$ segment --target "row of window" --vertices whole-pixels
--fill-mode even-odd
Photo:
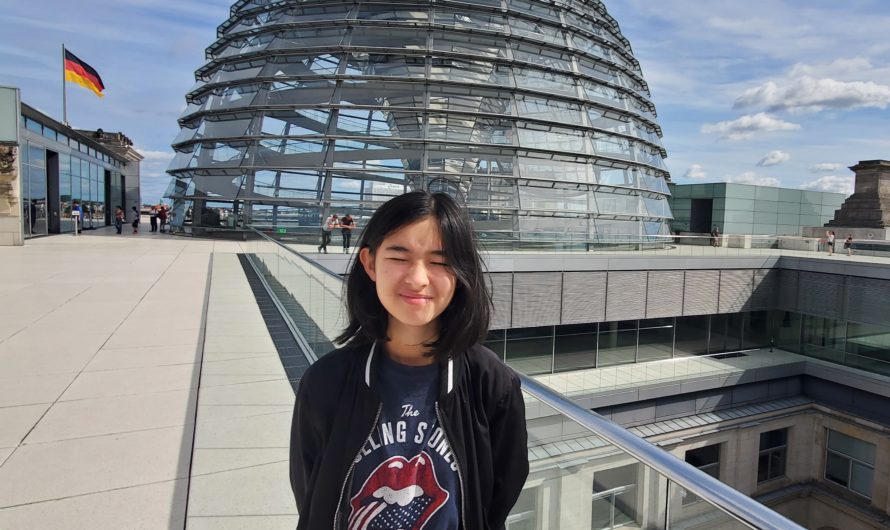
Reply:
[[[57,131],[50,126],[43,124],[25,116],[21,116],[21,125],[31,131],[44,137],[70,147],[73,151],[78,151],[112,166],[121,167],[121,162],[114,158],[86,144]]]
[[[353,13],[351,4],[312,5],[267,11],[250,16],[234,17],[222,25],[224,36],[235,41],[228,45],[239,47],[257,46],[265,36],[254,36],[255,31],[277,26],[291,27],[301,23],[335,22],[348,20],[399,22],[416,25],[430,24],[453,27],[462,30],[477,30],[514,35],[561,46],[571,46],[629,69],[639,70],[638,66],[628,59],[629,54],[621,37],[610,32],[602,22],[582,17],[570,12],[565,13],[565,23],[571,28],[568,40],[564,36],[558,9],[539,3],[514,1],[506,8],[515,12],[532,14],[538,18],[534,20],[485,11],[477,11],[466,7],[461,9],[438,6],[430,12],[430,6],[414,6],[402,8],[390,5],[359,4],[359,9]],[[213,54],[221,54],[219,43],[210,49]],[[530,12],[519,4],[533,5],[537,8]],[[589,37],[594,36],[607,41],[607,46]],[[587,6],[582,13],[592,14]],[[543,8],[545,15],[541,16],[539,8]],[[549,19],[548,24],[541,19]]]
[[[687,356],[702,355],[765,347],[770,346],[771,329],[782,326],[784,311],[756,311],[751,312],[635,320],[511,329],[490,331],[485,345],[504,358],[513,368],[530,375],[587,369]]]
[[[828,430],[827,437],[824,478],[867,498],[872,498],[872,486],[874,478],[876,445],[872,444],[834,430]],[[757,484],[785,476],[788,450],[788,428],[760,433],[757,471]],[[720,457],[722,444],[714,444],[690,450],[685,453],[685,461],[719,480]],[[687,495],[684,499],[684,505],[698,501],[694,495]]]
[[[651,496],[654,491],[648,489],[655,475],[638,462],[609,468],[594,470],[590,490],[590,529],[595,530],[607,530],[632,527],[638,528],[657,515],[649,510],[658,504]],[[867,498],[871,499],[875,467],[875,445],[832,430],[828,430],[824,475],[825,479]],[[757,457],[757,474],[756,481],[758,485],[786,476],[789,450],[789,427],[760,433]],[[507,521],[507,530],[529,530],[541,527],[542,520],[546,526],[549,515],[541,513],[541,487],[530,487],[523,490]],[[687,463],[719,480],[723,444],[713,444],[685,451],[684,459]],[[700,509],[693,508],[684,515],[683,510],[669,511],[671,523],[682,521],[690,515],[702,514]],[[684,509],[702,500],[689,492],[680,489],[681,505]],[[576,495],[563,491],[561,496]]]
[[[363,48],[399,49],[407,51],[452,54],[498,60],[498,65],[508,73],[510,67],[517,68],[525,64],[542,67],[550,71],[557,71],[591,78],[622,87],[643,98],[648,97],[648,92],[637,76],[630,75],[624,70],[578,55],[585,52],[595,56],[595,50],[590,51],[583,49],[569,51],[531,43],[508,41],[501,36],[481,37],[465,33],[395,28],[354,28],[351,33],[340,27],[326,28],[311,28],[264,34],[230,42],[213,55],[215,59],[233,58],[246,54],[270,50],[280,50],[298,40],[302,48],[336,48],[340,47]],[[407,61],[414,66],[413,71],[423,76],[424,59],[407,57],[396,61],[396,65]],[[590,45],[589,39],[580,38],[582,45]],[[433,63],[442,59],[447,62],[448,58],[435,58]],[[351,76],[358,73],[346,72]],[[376,75],[386,75],[380,71]]]
[[[479,145],[467,139],[465,144],[425,144],[385,140],[365,141],[346,139],[329,140],[320,138],[311,140],[249,140],[200,144],[180,147],[170,166],[171,170],[198,169],[212,169],[217,175],[219,170],[243,168],[269,169],[314,168],[330,167],[339,169],[372,172],[387,172],[427,170],[469,175],[478,174],[514,175],[514,155],[526,156],[534,153],[507,146]],[[660,154],[649,149],[621,139],[577,137],[581,149],[573,153],[557,153],[566,147],[558,137],[529,148],[549,150],[557,156],[563,155],[596,160],[604,165],[609,163],[622,165],[645,164],[648,171],[664,170],[663,160]],[[548,179],[557,179],[559,174],[549,174]]]
[[[470,114],[425,112],[408,112],[379,109],[340,108],[335,115],[331,108],[256,111],[254,116],[240,114],[229,116],[216,115],[211,119],[186,122],[173,144],[199,140],[224,139],[254,136],[292,137],[308,137],[325,135],[394,138],[423,138],[465,140],[508,145],[518,144],[540,143],[541,139],[534,136],[547,132],[575,138],[588,130],[597,138],[596,132],[615,134],[626,141],[633,137],[660,147],[661,143],[657,133],[641,121],[609,115],[601,109],[574,103],[517,95],[515,103],[500,109],[485,109],[508,115],[520,116],[522,120]],[[526,119],[550,121],[557,125],[526,121]],[[688,208],[689,198],[678,206]]]
[[[491,64],[481,65],[474,62],[452,61],[434,68],[429,80],[443,81],[425,86],[419,83],[427,77],[419,75],[416,83],[360,78],[346,78],[338,82],[333,79],[260,81],[230,86],[220,86],[188,98],[188,106],[180,117],[188,119],[198,112],[237,110],[258,106],[335,105],[356,105],[401,108],[428,108],[432,110],[478,113],[509,114],[510,94],[514,92],[532,97],[553,96],[554,100],[570,102],[587,102],[599,105],[610,111],[633,114],[642,120],[654,123],[655,116],[651,108],[641,100],[631,97],[614,87],[568,75],[525,68],[497,67]],[[403,79],[413,77],[410,72],[399,69],[389,75]],[[471,83],[476,86],[453,85],[448,82]],[[424,96],[426,90],[430,95],[429,104],[425,103]],[[485,72],[474,72],[477,67],[485,68]]]

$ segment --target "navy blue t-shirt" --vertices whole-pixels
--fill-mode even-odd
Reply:
[[[408,366],[397,363],[381,351],[376,383],[383,406],[377,426],[361,450],[355,468],[351,487],[348,530],[454,530],[459,528],[460,492],[456,460],[443,431],[439,428],[435,407],[439,384],[439,367],[436,363],[426,366]]]

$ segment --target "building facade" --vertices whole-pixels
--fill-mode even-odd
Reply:
[[[25,104],[20,104],[18,145],[9,148],[15,153],[10,169],[16,176],[14,190],[10,188],[5,205],[17,204],[4,217],[12,223],[4,223],[4,244],[22,244],[23,240],[44,235],[73,232],[72,208],[78,203],[83,213],[82,227],[86,229],[97,228],[111,224],[114,208],[119,205],[127,209],[140,204],[139,161],[143,158],[131,147],[132,143],[123,134],[75,130]]]
[[[845,198],[845,194],[730,183],[673,184],[669,185],[672,195],[670,201],[674,218],[671,229],[677,232],[708,233],[716,226],[724,234],[785,235],[799,236],[805,227],[821,227],[833,218]]]
[[[635,239],[667,233],[671,214],[661,134],[647,85],[627,40],[600,1],[489,0],[477,2],[418,2],[395,4],[349,1],[305,3],[238,0],[218,32],[220,38],[207,49],[208,62],[195,72],[198,83],[186,96],[188,107],[180,118],[181,132],[172,145],[177,153],[170,167],[175,223],[208,228],[246,224],[317,228],[328,212],[351,213],[360,223],[383,201],[412,189],[444,190],[459,198],[470,210],[479,229],[490,237],[588,240]]]

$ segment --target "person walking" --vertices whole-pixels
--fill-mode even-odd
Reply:
[[[134,215],[134,219],[131,224],[133,230],[133,234],[138,234],[138,229],[140,222],[140,213],[136,206],[131,206]]]
[[[332,231],[339,226],[338,216],[335,213],[326,218],[321,228],[321,246],[320,244],[317,251],[327,253],[327,246],[331,241],[332,235]]]
[[[341,233],[343,238],[343,252],[348,253],[350,249],[352,231],[355,227],[355,223],[351,215],[347,213],[341,220],[339,225],[341,229]]]
[[[115,224],[114,224],[117,234],[122,234],[122,228],[125,218],[125,214],[123,209],[119,204],[115,209]]]
[[[827,234],[827,247],[829,256],[833,255],[835,243],[835,232],[830,230]]]
[[[334,342],[343,346],[321,357],[306,370],[298,387],[291,430],[290,477],[299,517],[297,530],[370,528],[501,530],[522,490],[529,472],[525,407],[519,379],[497,355],[480,343],[486,336],[491,314],[491,296],[486,287],[485,273],[468,215],[449,195],[417,191],[395,197],[378,208],[365,227],[346,282],[347,327]]]
[[[158,229],[158,208],[153,205],[150,210],[150,232],[156,232]]]
[[[847,256],[852,256],[852,252],[853,238],[852,234],[848,234],[848,235],[844,243],[844,247],[847,251]]]
[[[160,225],[160,232],[165,233],[166,231],[166,227],[168,219],[167,205],[161,204],[158,213],[158,217]]]

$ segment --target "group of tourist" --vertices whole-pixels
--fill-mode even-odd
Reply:
[[[151,232],[166,232],[169,215],[168,207],[162,204],[152,206],[149,213]],[[115,209],[114,220],[114,224],[117,234],[121,234],[123,226],[126,221],[126,213],[122,206],[118,205]],[[131,221],[132,233],[137,235],[141,219],[141,214],[135,205],[131,207],[133,220]]]
[[[828,255],[833,255],[835,247],[836,235],[834,231],[828,230],[830,231],[826,231],[825,239],[823,240],[826,245],[827,249]],[[850,256],[852,255],[852,251],[853,239],[852,234],[848,234],[847,238],[843,244],[843,248],[847,250],[847,255]]]
[[[327,253],[327,246],[331,241],[333,231],[339,228],[341,230],[342,238],[343,252],[346,253],[350,252],[352,231],[355,229],[355,221],[349,213],[339,218],[337,214],[328,215],[321,228],[321,243],[318,247],[318,251]]]

